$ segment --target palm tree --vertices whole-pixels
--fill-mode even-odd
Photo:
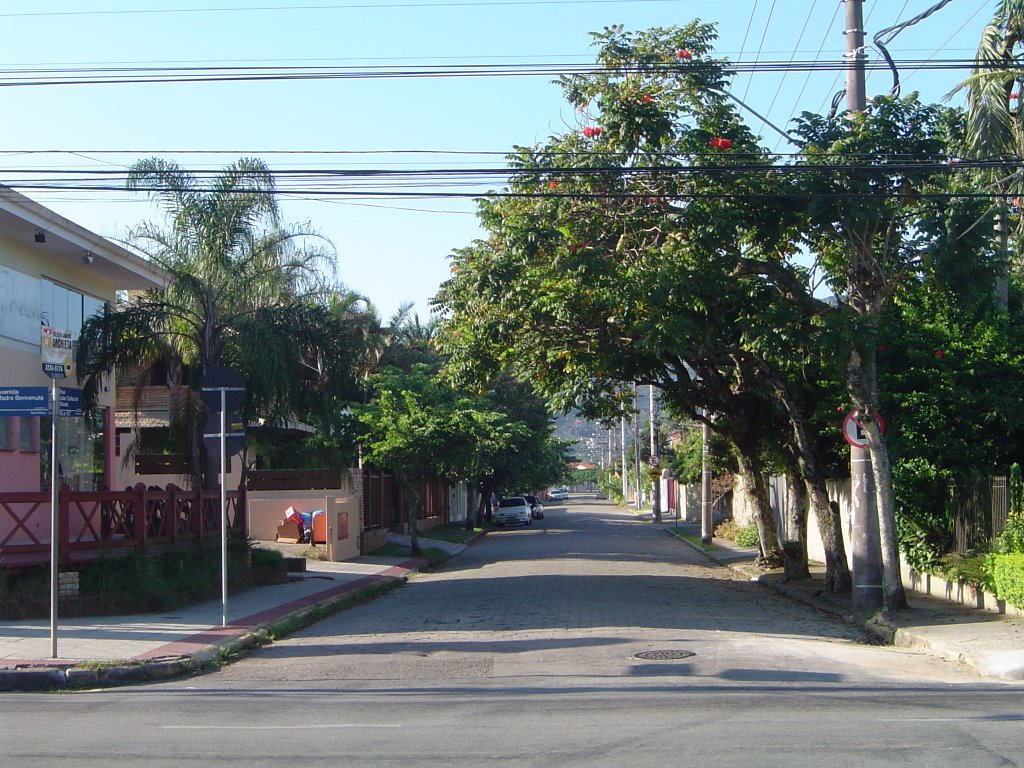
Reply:
[[[188,425],[178,436],[196,480],[202,465],[194,399],[182,385],[196,387],[200,376],[212,366],[225,365],[238,369],[247,379],[247,399],[241,414],[246,419],[261,417],[272,425],[293,416],[315,368],[308,362],[326,354],[337,356],[336,328],[324,302],[326,287],[322,266],[334,267],[330,246],[310,230],[282,227],[270,172],[260,160],[243,159],[225,168],[208,186],[172,162],[148,158],[131,167],[128,189],[145,190],[162,203],[170,221],[168,226],[146,222],[130,232],[128,240],[171,276],[167,290],[139,293],[85,325],[78,346],[86,402],[93,402],[102,374],[115,369],[166,366],[172,424]]]
[[[1019,91],[1022,80],[1019,66],[1019,53],[1014,51],[1024,40],[1024,0],[999,0],[994,18],[983,29],[975,59],[976,65],[970,76],[958,85],[948,96],[966,89],[967,113],[967,145],[969,154],[976,159],[1016,159],[1024,155],[1024,129],[1021,122]],[[1008,198],[1024,193],[1024,180],[1016,173],[1009,175],[997,168],[984,171],[982,177],[989,186],[1000,195],[994,202],[995,230],[1003,258],[1003,265],[995,290],[997,304],[1007,307],[1010,263],[1008,255]],[[1016,98],[1017,107],[1010,105]]]

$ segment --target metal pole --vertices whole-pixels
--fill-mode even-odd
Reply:
[[[621,473],[622,495],[623,504],[628,500],[628,478],[626,452],[626,417],[624,412],[621,418],[621,446],[620,457]]]
[[[52,378],[51,405],[51,531],[50,554],[51,562],[50,585],[50,658],[58,659],[57,640],[59,582],[59,521],[58,506],[59,484],[58,461],[58,437],[59,391],[57,379]]]
[[[227,628],[227,603],[228,589],[227,556],[227,508],[226,485],[226,389],[221,388],[220,456],[220,489],[221,523],[222,590],[222,626]]]
[[[633,384],[634,391],[633,412],[634,416],[633,429],[634,455],[635,483],[635,506],[639,510],[641,506],[640,456],[639,437],[639,431],[638,427],[639,417],[637,390],[637,383]]]
[[[702,423],[702,456],[701,479],[701,541],[705,544],[711,544],[713,536],[712,498],[712,472],[709,459],[710,443],[710,426],[706,423]]]
[[[652,469],[656,469],[660,464],[655,396],[655,389],[654,385],[649,385],[649,410],[650,432],[650,452]],[[652,471],[652,502],[655,522],[662,523],[662,513],[660,501],[660,477],[655,477]]]

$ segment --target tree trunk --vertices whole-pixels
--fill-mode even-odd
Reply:
[[[886,611],[905,610],[907,605],[901,577],[890,464],[885,440],[878,422],[877,373],[874,335],[870,335],[864,344],[865,354],[861,355],[857,343],[852,347],[847,370],[847,385],[858,412],[858,419],[867,437],[875,490],[882,559],[883,583],[883,606]]]
[[[802,580],[810,578],[808,563],[806,530],[807,523],[808,494],[806,485],[794,467],[786,476],[787,493],[786,514],[787,522],[783,545],[785,580]]]
[[[763,474],[761,473],[759,461],[738,450],[737,457],[741,473],[746,479],[744,485],[757,513],[754,519],[758,529],[760,553],[757,564],[766,568],[776,568],[783,565],[784,559],[779,547],[777,530]]]
[[[778,384],[777,391],[785,406],[793,435],[796,461],[810,498],[810,507],[814,512],[826,559],[825,591],[842,594],[850,592],[852,588],[852,580],[842,535],[842,524],[838,505],[830,502],[818,459],[807,436],[805,422],[801,413],[790,401],[784,388]],[[803,530],[806,548],[806,518]]]
[[[418,489],[414,485],[408,484],[406,490],[410,501],[408,526],[409,528],[411,555],[415,557],[421,555],[421,550],[418,539],[418,526],[417,522],[420,503],[420,494]]]
[[[884,437],[876,419],[865,420],[861,418],[861,423],[868,438],[868,447],[871,454],[871,463],[875,489],[881,550],[883,575],[882,584],[884,610],[889,611],[905,610],[908,606],[902,582],[895,517],[895,503],[893,494],[890,464]]]
[[[468,483],[467,488],[466,511],[465,530],[472,531],[475,526],[476,512],[473,505],[476,503],[477,487],[476,483]]]

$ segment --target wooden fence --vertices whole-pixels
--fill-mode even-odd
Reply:
[[[148,488],[141,483],[123,492],[102,491],[94,492],[72,491],[66,484],[61,486],[58,497],[58,550],[62,564],[95,560],[101,556],[120,556],[155,545],[189,542],[197,543],[208,537],[221,535],[220,490],[184,490],[170,484],[164,488]],[[51,515],[50,494],[46,492],[0,493],[0,566],[21,567],[49,562],[51,545]],[[245,534],[245,488],[227,493],[227,523],[229,532]]]

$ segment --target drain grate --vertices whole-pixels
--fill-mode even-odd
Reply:
[[[696,653],[686,650],[652,650],[638,653],[634,655],[635,659],[659,661],[678,660],[692,657]]]

